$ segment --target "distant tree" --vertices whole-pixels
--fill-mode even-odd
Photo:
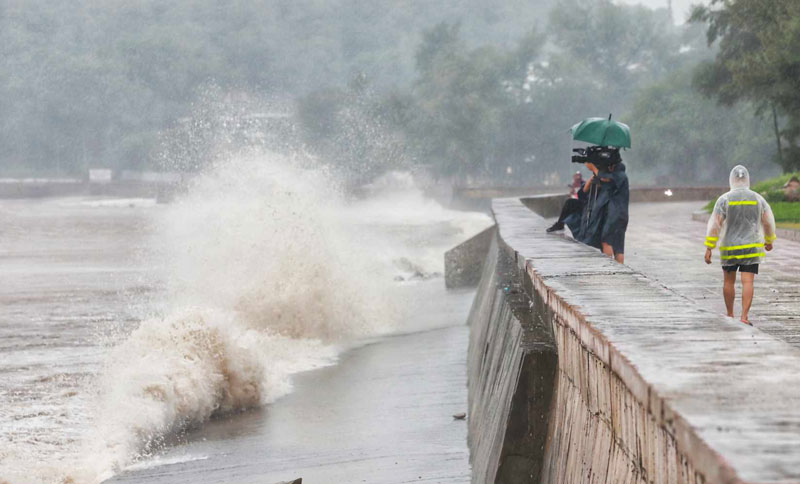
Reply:
[[[772,141],[769,123],[752,116],[753,106],[745,102],[731,107],[720,105],[692,89],[692,68],[686,68],[640,91],[635,100],[633,108],[626,120],[635,128],[635,149],[625,156],[638,168],[631,173],[635,179],[651,179],[660,184],[692,183],[699,184],[724,184],[730,169],[737,164],[744,164],[761,179],[778,171],[771,161]]]
[[[773,124],[778,162],[786,172],[800,169],[800,66],[800,2],[793,0],[712,0],[708,5],[696,7],[691,16],[691,21],[708,23],[707,42],[719,46],[716,58],[699,66],[695,75],[695,85],[704,93],[725,104],[731,105],[741,100],[747,100],[756,104],[760,113],[769,115]]]
[[[510,49],[470,48],[462,41],[459,24],[440,24],[425,32],[416,56],[419,75],[413,94],[416,118],[408,137],[418,145],[421,159],[435,165],[440,173],[462,179],[488,178],[500,182],[530,185],[552,183],[576,168],[569,163],[570,146],[569,127],[587,116],[606,116],[610,112],[623,121],[640,89],[693,62],[707,51],[700,28],[695,26],[675,27],[666,9],[654,11],[640,6],[616,5],[606,1],[560,0],[551,12],[547,37],[535,32],[530,33]]]
[[[566,55],[566,60],[578,64],[583,76],[589,77],[609,94],[623,98],[638,86],[657,79],[674,68],[682,59],[680,49],[683,42],[681,31],[673,25],[669,12],[665,9],[652,10],[643,6],[633,6],[613,3],[607,0],[562,0],[551,10],[549,30],[551,39],[557,48]]]
[[[345,89],[326,89],[313,92],[299,99],[296,105],[296,116],[302,132],[302,141],[316,158],[326,163],[332,170],[340,173],[351,185],[356,186],[372,181],[375,177],[390,170],[401,170],[408,167],[410,156],[401,126],[405,117],[406,101],[399,97],[380,98],[372,88],[364,75],[356,75]]]
[[[417,53],[417,65],[420,76],[414,90],[416,102],[417,120],[414,127],[421,151],[426,161],[435,163],[442,174],[460,177],[479,171],[485,160],[493,125],[497,120],[497,111],[502,100],[502,88],[499,77],[499,58],[490,48],[470,53],[459,38],[459,26],[442,23],[424,33],[422,44]]]
[[[513,46],[553,0],[442,0],[435,2],[409,2],[405,0],[258,0],[247,1],[189,0],[166,2],[159,0],[116,1],[102,0],[3,0],[0,5],[0,170],[4,173],[83,173],[86,167],[102,165],[117,168],[144,168],[160,162],[162,136],[173,134],[182,119],[196,115],[195,104],[209,82],[219,86],[222,92],[246,92],[292,98],[314,91],[341,86],[362,72],[370,79],[372,90],[406,89],[414,79],[414,55],[420,31],[446,19],[463,19],[468,46],[490,43],[503,47]],[[185,166],[198,166],[199,160]]]
[[[502,179],[515,162],[505,157],[503,127],[507,125],[508,113],[519,100],[519,94],[530,65],[544,42],[543,36],[530,32],[515,48],[506,51],[488,47],[468,49],[460,39],[460,25],[442,23],[425,32],[417,56],[419,78],[414,88],[416,122],[412,126],[412,139],[416,140],[421,159],[436,166],[439,173],[462,181],[472,177]]]

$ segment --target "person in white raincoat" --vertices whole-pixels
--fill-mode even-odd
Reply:
[[[724,274],[723,294],[728,316],[733,317],[736,274],[737,270],[741,273],[742,291],[742,308],[741,321],[746,324],[751,324],[748,318],[749,310],[752,302],[754,277],[758,272],[758,265],[765,260],[766,251],[771,251],[776,238],[774,217],[770,206],[761,195],[749,189],[750,185],[749,173],[744,166],[738,165],[730,173],[730,191],[720,196],[716,203],[707,227],[705,262],[711,264],[712,251],[719,241],[720,258]]]

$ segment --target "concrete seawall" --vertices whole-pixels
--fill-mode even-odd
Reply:
[[[157,198],[161,200],[169,200],[180,187],[179,183],[173,183],[131,180],[114,181],[106,183],[93,183],[80,179],[35,179],[0,179],[0,199],[40,198],[55,197],[88,196],[122,197],[131,198]]]
[[[483,275],[470,316],[471,336],[468,362],[470,431],[469,436],[473,467],[473,482],[493,482],[516,483],[534,482],[541,474],[544,461],[545,440],[556,374],[557,351],[551,329],[546,318],[532,310],[534,304],[522,286],[523,281],[507,251],[498,249],[499,241],[496,237],[489,249]]]
[[[485,262],[479,289],[470,316],[471,335],[468,362],[470,424],[469,435],[474,483],[737,483],[800,482],[800,374],[800,351],[768,334],[708,311],[624,265],[618,265],[594,249],[545,232],[546,222],[517,199],[498,199],[491,206],[498,228]]]
[[[694,201],[707,201],[716,198],[727,191],[727,187],[715,187],[677,187],[670,189],[663,187],[631,188],[630,193],[630,199],[631,203],[649,202]],[[567,199],[567,194],[561,193],[549,194],[529,195],[519,199],[522,203],[537,214],[547,218],[556,217],[560,214],[563,203]]]

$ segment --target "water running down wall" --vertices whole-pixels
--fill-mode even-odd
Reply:
[[[800,413],[795,406],[800,399],[800,351],[768,335],[697,306],[675,292],[588,247],[545,232],[546,222],[514,198],[492,202],[498,233],[487,257],[480,286],[470,315],[471,337],[469,360],[470,444],[474,483],[687,483],[800,482]],[[547,361],[547,347],[557,354],[557,371],[543,364],[531,373],[532,361]],[[524,402],[527,412],[519,412],[519,402]],[[527,298],[527,309],[518,302]],[[535,334],[538,340],[524,339]],[[544,384],[552,378],[550,389]]]

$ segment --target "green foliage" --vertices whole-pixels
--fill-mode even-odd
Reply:
[[[770,190],[766,190],[760,192],[767,202],[773,204],[771,203],[781,202],[785,201],[785,195],[783,191],[778,189],[771,189]]]
[[[755,0],[741,1],[711,0],[710,5],[696,8],[692,15],[692,21],[708,23],[707,35],[709,44],[718,42],[719,50],[715,60],[701,65],[696,71],[695,82],[701,91],[725,104],[730,105],[740,100],[748,100],[759,106],[760,110],[784,125],[780,132],[781,141],[787,146],[778,152],[777,158],[785,171],[800,169],[800,51],[800,3],[795,0]]]
[[[753,109],[744,103],[733,107],[721,106],[691,89],[691,69],[684,69],[643,90],[637,95],[629,120],[636,135],[634,148],[628,157],[640,170],[633,177],[654,179],[658,184],[692,183],[713,185],[726,184],[730,169],[738,163],[747,166],[752,173],[762,176],[774,174],[776,170],[771,161],[773,142],[768,122],[753,117]]]
[[[419,158],[433,165],[441,174],[472,182],[486,178],[498,182],[540,184],[555,181],[575,169],[569,162],[569,127],[587,116],[605,116],[610,112],[623,121],[641,88],[670,72],[695,63],[706,50],[700,29],[693,25],[680,27],[673,25],[665,10],[655,11],[641,7],[580,0],[562,0],[551,12],[547,37],[533,31],[514,49],[469,49],[460,38],[458,25],[442,24],[427,32],[417,54],[419,78],[413,94],[416,119],[407,137],[420,149]],[[687,79],[664,95],[664,99],[692,92]],[[759,143],[751,150],[742,149],[754,137],[740,143],[740,159],[752,156],[762,147]],[[671,133],[659,133],[661,146],[677,144]],[[708,167],[709,176],[726,176],[727,168]],[[706,160],[697,157],[683,161],[684,168],[700,165]],[[641,134],[633,123],[634,141],[651,136],[652,132]],[[711,137],[717,133],[698,122],[701,134]],[[676,109],[695,109],[691,99]],[[730,129],[730,121],[719,119],[721,129]],[[648,147],[646,140],[643,149],[634,145],[634,152],[645,153]],[[685,180],[688,172],[681,170],[674,178]],[[676,159],[661,157],[666,165],[673,165]],[[713,149],[726,142],[721,138]],[[549,40],[553,48],[545,50]],[[709,147],[703,144],[698,151]]]
[[[800,172],[794,173],[786,173],[755,184],[752,189],[762,194],[769,203],[780,202],[784,202],[786,199],[786,195],[782,188],[793,176],[800,176]]]
[[[557,7],[552,10],[550,16],[550,30],[553,42],[561,51],[567,54],[570,62],[578,62],[586,75],[590,75],[595,83],[601,83],[606,95],[624,99],[629,95],[631,90],[639,85],[657,79],[681,64],[684,58],[679,51],[683,41],[680,29],[675,28],[667,10],[652,10],[642,6],[631,6],[602,1],[580,0],[561,0]]]
[[[208,0],[115,2],[107,0],[7,0],[0,5],[0,147],[0,173],[80,173],[88,167],[145,168],[154,165],[193,171],[214,160],[216,149],[249,140],[251,127],[279,124],[280,143],[300,137],[307,154],[324,160],[362,182],[385,170],[423,164],[437,175],[470,182],[536,185],[556,182],[570,172],[568,127],[585,117],[609,114],[632,126],[634,147],[624,155],[633,179],[718,182],[733,163],[742,163],[761,174],[769,172],[771,123],[752,118],[753,108],[779,107],[786,160],[800,159],[795,141],[800,135],[798,88],[798,14],[794,0],[757,0],[719,3],[720,9],[698,11],[696,18],[709,22],[712,40],[720,39],[719,57],[696,72],[697,84],[727,103],[750,100],[732,107],[716,106],[692,92],[686,70],[710,56],[700,24],[674,26],[666,11],[596,0],[445,0],[434,2],[335,0]],[[247,117],[242,112],[247,97],[297,101],[294,121]]]
[[[118,2],[107,0],[7,0],[0,3],[0,138],[0,172],[17,174],[44,173],[81,173],[86,167],[141,168],[160,161],[161,138],[174,134],[174,127],[196,112],[195,102],[204,97],[208,85],[218,85],[220,92],[247,92],[284,99],[343,84],[362,72],[377,86],[409,85],[414,76],[414,54],[421,30],[443,20],[462,18],[465,37],[502,46],[512,45],[533,25],[552,0],[442,0],[435,2],[409,2],[401,0],[234,0],[230,1],[204,0]],[[184,165],[200,165],[200,159]]]
[[[440,24],[425,33],[417,55],[418,68],[420,75],[413,92],[415,121],[409,128],[421,156],[428,162],[436,165],[438,173],[463,178],[469,175],[489,175],[496,166],[492,162],[496,139],[504,111],[512,100],[503,85],[505,79],[515,74],[520,65],[527,65],[519,61],[519,52],[503,53],[489,47],[468,50],[459,39],[459,25]],[[531,47],[524,43],[527,52]]]
[[[781,175],[762,181],[753,185],[752,189],[757,192],[761,193],[768,190],[775,190],[780,189],[793,177],[800,177],[800,172],[796,172],[792,173],[785,173]]]
[[[777,223],[800,223],[800,203],[796,202],[778,202],[774,203],[770,202],[770,205]]]

